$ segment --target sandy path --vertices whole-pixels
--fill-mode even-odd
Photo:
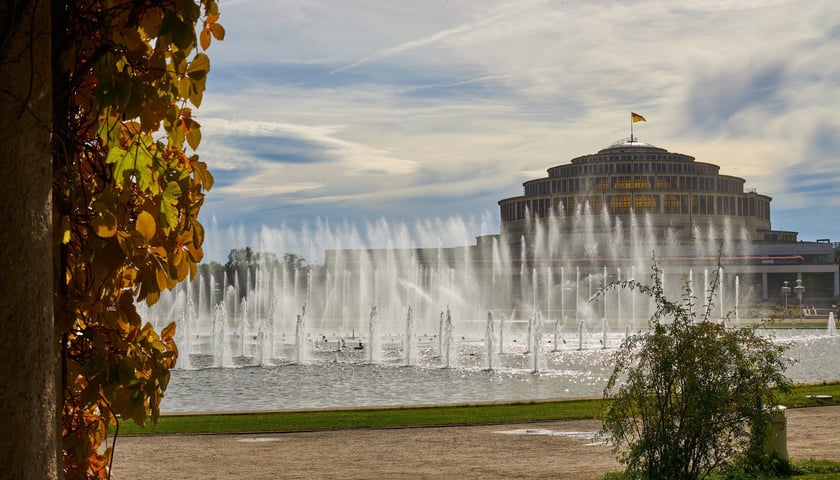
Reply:
[[[498,433],[519,430],[566,432],[596,432],[601,424],[593,419],[520,425],[361,430],[251,435],[187,435],[119,437],[112,479],[226,479],[237,478],[260,479],[288,478],[393,479],[507,479],[516,478],[591,479],[619,467],[608,447],[593,444],[588,435],[508,434]],[[840,461],[840,407],[818,407],[805,409],[788,410],[788,448],[793,460],[813,458]]]

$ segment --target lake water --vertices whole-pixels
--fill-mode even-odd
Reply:
[[[278,410],[431,404],[446,404],[600,397],[611,371],[610,356],[613,350],[591,346],[583,350],[564,346],[558,351],[551,351],[551,346],[544,346],[540,356],[540,372],[532,372],[532,357],[514,344],[506,348],[507,352],[498,356],[498,367],[491,371],[484,370],[482,344],[463,344],[458,346],[453,368],[440,368],[431,343],[418,346],[420,359],[417,366],[402,366],[398,346],[386,347],[381,364],[368,364],[363,351],[346,350],[340,354],[331,351],[315,352],[313,363],[308,365],[247,366],[235,368],[174,369],[161,409],[164,413],[187,412]],[[788,375],[796,384],[840,380],[840,336],[812,335],[805,332],[779,331],[776,338],[791,343],[787,355],[796,362],[788,368]]]

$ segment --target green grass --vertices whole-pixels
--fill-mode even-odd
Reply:
[[[712,472],[707,478],[711,480],[770,480],[785,479],[808,480],[835,480],[840,478],[840,462],[820,460],[807,460],[801,462],[791,463],[781,469],[787,473],[762,473],[758,472],[746,473],[736,469],[726,473]],[[622,472],[614,471],[601,476],[601,480],[629,480]]]
[[[263,413],[246,413],[199,415],[163,415],[156,426],[144,429],[128,422],[121,424],[120,433],[131,434],[175,434],[258,432],[284,432],[364,428],[383,428],[514,423],[586,418],[597,418],[602,405],[599,400],[572,400],[574,401],[520,403],[485,405],[418,407]]]
[[[293,412],[180,415],[162,415],[156,426],[139,427],[132,422],[121,422],[120,434],[185,434],[287,432],[363,428],[387,428],[518,423],[575,419],[598,418],[603,406],[602,400],[570,400],[564,401],[457,406],[411,407]],[[782,404],[792,407],[801,407],[840,404],[840,382],[824,384],[796,386],[791,394],[783,399]],[[806,395],[833,395],[833,400],[810,399]]]
[[[840,382],[825,383],[815,384],[798,385],[794,387],[791,393],[782,398],[781,403],[791,408],[819,406],[840,405]],[[833,397],[832,399],[822,399],[808,398],[809,395],[829,395]]]
[[[707,478],[710,480],[775,480],[784,479],[807,480],[837,480],[840,476],[840,463],[828,461],[820,461],[810,460],[802,462],[791,464],[793,472],[788,475],[758,474],[760,473],[746,474],[733,472],[727,475],[722,475],[713,473]],[[611,472],[602,476],[600,480],[627,480],[622,472]]]

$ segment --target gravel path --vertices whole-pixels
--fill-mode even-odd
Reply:
[[[591,420],[509,425],[392,429],[369,429],[316,432],[247,435],[184,435],[119,437],[111,478],[122,480],[138,478],[151,479],[381,479],[511,479],[515,478],[590,479],[619,468],[608,447],[593,441],[592,436],[600,427],[600,422]],[[817,459],[840,461],[840,406],[787,410],[788,447],[792,460]]]

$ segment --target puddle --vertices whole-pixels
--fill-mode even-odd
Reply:
[[[247,438],[243,438],[239,440],[239,442],[248,443],[269,442],[278,441],[279,439],[280,438],[272,437],[251,437]]]

